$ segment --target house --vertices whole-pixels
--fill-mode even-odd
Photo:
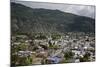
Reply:
[[[13,45],[20,45],[22,43],[20,42],[14,42]]]
[[[48,57],[46,60],[47,63],[52,64],[56,64],[60,62],[61,60],[62,62],[62,58],[56,56],[54,57]]]
[[[45,51],[42,51],[36,54],[38,55],[35,56],[42,58],[46,58],[48,55],[49,54]]]
[[[20,51],[17,53],[19,57],[24,57],[31,56],[32,55],[32,51]]]

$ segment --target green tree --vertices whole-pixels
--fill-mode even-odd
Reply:
[[[74,53],[70,51],[68,53],[67,51],[64,55],[65,59],[67,60],[73,57],[74,55]]]
[[[90,60],[89,61],[90,57],[91,54],[87,52],[86,53],[83,58],[80,58],[80,62],[89,62]]]

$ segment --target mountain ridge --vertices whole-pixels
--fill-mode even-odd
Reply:
[[[66,13],[59,10],[52,10],[40,8],[41,9],[33,9],[24,5],[21,4],[11,3],[11,29],[12,33],[23,32],[21,33],[34,32],[39,32],[46,33],[59,32],[63,33],[68,32],[75,32],[73,31],[82,32],[95,32],[95,20],[91,18],[82,16],[74,15],[76,14]]]

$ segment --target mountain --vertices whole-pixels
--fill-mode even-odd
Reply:
[[[59,10],[54,10],[38,8],[39,9],[34,8],[34,9],[21,4],[15,3],[11,3],[11,32],[14,33],[19,33],[17,32],[24,33],[29,33],[33,32],[38,33],[36,32],[48,33],[59,32],[63,33],[68,32],[76,32],[74,31],[79,32],[95,32],[95,20],[91,18],[82,16],[74,15],[76,14],[66,13]]]

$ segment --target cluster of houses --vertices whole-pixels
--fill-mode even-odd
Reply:
[[[52,64],[64,62],[62,61],[65,60],[64,53],[71,51],[73,54],[74,52],[74,54],[73,58],[72,58],[66,61],[77,63],[75,62],[80,62],[80,58],[79,60],[80,56],[82,59],[87,52],[90,53],[90,57],[89,60],[91,61],[95,61],[95,37],[93,36],[87,35],[83,35],[84,33],[69,33],[66,35],[62,35],[61,38],[53,40],[51,36],[50,36],[46,39],[35,39],[33,40],[28,38],[28,36],[24,35],[22,35],[12,36],[11,45],[12,47],[10,48],[16,48],[16,46],[20,46],[23,42],[24,44],[25,45],[29,47],[24,50],[25,49],[23,49],[16,52],[14,53],[16,54],[20,57],[24,57],[31,56],[33,57],[32,62],[33,66],[35,64]],[[82,34],[83,36],[78,36],[80,35]],[[76,38],[76,34],[77,36]],[[78,35],[77,34],[78,34],[80,34]]]

